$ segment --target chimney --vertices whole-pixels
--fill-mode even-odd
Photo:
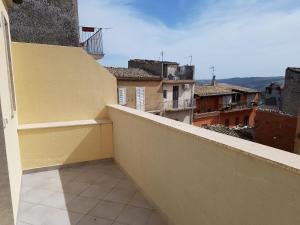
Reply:
[[[213,75],[212,81],[211,85],[214,86],[216,86],[216,75]]]

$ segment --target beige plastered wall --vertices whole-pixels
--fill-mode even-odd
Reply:
[[[124,80],[118,80],[118,87],[123,88],[121,87],[125,87],[126,89],[127,98],[127,102],[126,106],[133,108],[136,108],[136,87],[144,87],[145,89],[145,111],[151,111],[160,110],[162,107],[163,99],[162,86],[161,81],[150,81],[144,80],[146,81]]]
[[[299,156],[272,148],[210,131],[190,125],[120,106],[115,105],[109,107],[109,115],[113,122],[114,152],[115,160],[138,185],[143,191],[166,216],[171,224],[178,225],[186,224],[191,225],[281,225],[285,224],[294,225],[300,224],[299,210],[300,206],[300,160]]]
[[[6,41],[8,42],[8,46],[10,49],[10,40],[5,40],[4,27],[4,17],[9,25],[9,20],[7,12],[7,6],[11,6],[12,2],[10,1],[4,1],[0,0],[0,14],[1,18],[0,37],[0,88],[1,104],[2,114],[1,123],[3,122],[2,119],[5,121],[4,129],[4,133],[6,153],[9,178],[11,199],[11,203],[5,201],[1,198],[1,210],[0,217],[1,215],[0,223],[6,224],[4,223],[8,220],[8,215],[2,214],[5,210],[9,210],[11,204],[13,209],[14,219],[16,221],[19,203],[19,199],[21,182],[21,177],[22,173],[20,156],[18,136],[17,135],[17,117],[16,112],[12,109],[10,92],[15,90],[10,91],[9,72],[9,57],[8,52],[5,45]],[[1,194],[6,194],[3,185],[1,191],[0,189]],[[6,171],[1,171],[1,176],[5,175]],[[0,163],[5,163],[4,159]],[[11,72],[13,73],[13,69]]]
[[[80,48],[35,44],[13,43],[12,47],[14,56],[15,78],[19,123],[19,127],[23,127],[27,125],[32,125],[36,129],[19,129],[19,135],[23,170],[35,169],[42,167],[57,166],[65,164],[108,158],[112,158],[112,123],[101,124],[75,125],[87,120],[91,121],[106,120],[108,117],[106,104],[117,103],[117,85],[115,77],[112,75],[83,50]],[[75,123],[71,126],[52,127],[52,124],[58,122],[67,122]],[[42,124],[44,128],[38,128],[37,124]]]

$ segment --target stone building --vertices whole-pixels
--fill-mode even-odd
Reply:
[[[11,35],[12,41],[20,42],[35,43],[69,46],[79,46],[79,30],[78,7],[77,0],[23,0],[23,3],[18,5],[16,3],[9,11],[11,27]]]
[[[298,115],[299,104],[300,98],[300,68],[293,68],[289,67],[286,71],[285,82],[284,87],[282,91],[282,106],[281,110],[284,112],[294,116]]]
[[[270,85],[266,87],[265,92],[265,105],[269,107],[274,107],[272,108],[280,109],[280,108],[282,104],[281,96],[282,88],[283,88],[280,84],[276,83],[271,83]]]

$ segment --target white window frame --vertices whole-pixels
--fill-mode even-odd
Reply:
[[[136,87],[136,109],[141,111],[145,111],[145,87]]]
[[[119,87],[118,90],[118,104],[121,105],[125,106],[127,103],[127,88],[125,87]]]

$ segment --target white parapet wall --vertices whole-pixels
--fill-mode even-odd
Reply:
[[[165,214],[171,224],[178,225],[300,225],[300,156],[262,145],[221,134],[158,116],[117,105],[110,105],[109,110],[109,116],[113,123],[113,131],[114,157],[117,162],[138,185],[149,199]]]

